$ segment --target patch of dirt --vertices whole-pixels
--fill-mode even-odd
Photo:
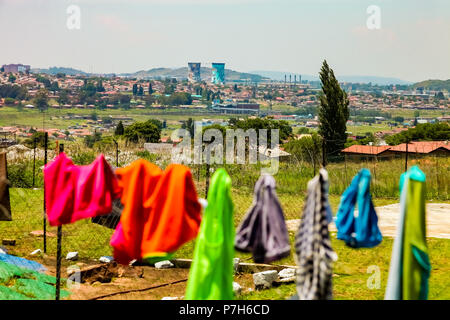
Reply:
[[[450,204],[442,203],[426,203],[426,210],[427,237],[441,238],[450,239]],[[383,236],[395,237],[397,228],[400,209],[400,204],[398,203],[374,208],[378,216],[378,225]],[[297,231],[300,223],[300,219],[286,220],[287,227],[289,231]],[[329,224],[329,230],[335,232],[337,231],[334,223]],[[355,215],[357,211],[355,210]]]

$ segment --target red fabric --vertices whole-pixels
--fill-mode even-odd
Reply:
[[[196,237],[201,221],[201,208],[189,168],[178,164],[169,165],[164,172],[154,165],[145,160],[137,160],[127,167],[119,169],[116,172],[119,183],[123,188],[123,192],[121,200],[124,207],[120,222],[111,240],[111,244],[114,248],[114,259],[120,263],[126,264],[134,259],[163,258],[168,254],[172,253],[185,243]]]
[[[56,157],[54,161],[48,164],[44,169],[45,196],[47,216],[51,226],[59,226],[64,224],[76,222],[81,219],[89,218],[110,213],[112,209],[112,201],[120,195],[120,188],[113,172],[103,155],[98,156],[92,164],[84,166],[76,166],[63,152]]]

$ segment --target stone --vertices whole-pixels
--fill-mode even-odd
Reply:
[[[267,271],[259,272],[253,274],[253,279],[255,287],[256,290],[267,289],[271,288],[272,287],[274,282],[278,279],[278,274],[276,270],[269,270]]]
[[[16,240],[14,239],[3,239],[2,242],[3,245],[6,245],[15,246],[16,242]]]
[[[114,259],[114,258],[110,256],[103,256],[99,258],[99,262],[104,263],[110,263],[115,260]]]
[[[236,296],[240,295],[242,291],[242,289],[241,284],[240,286],[237,282],[233,282],[233,291]]]
[[[7,254],[8,252],[8,250],[4,247],[0,246],[0,254]]]
[[[73,261],[78,260],[78,252],[69,252],[66,257],[66,261],[67,260]]]
[[[32,231],[31,230],[30,235],[38,237],[43,237],[44,233],[43,230],[34,230],[36,231]],[[55,237],[56,235],[54,233],[47,231],[46,232],[46,236],[49,237]]]
[[[280,279],[289,278],[295,277],[296,273],[296,269],[292,268],[286,268],[282,270],[278,273],[278,275]]]
[[[33,253],[32,251],[30,255],[36,255],[42,253],[42,250],[41,249],[37,249],[33,251]]]
[[[155,268],[159,269],[163,269],[175,267],[173,266],[175,265],[168,260],[163,260],[165,261],[156,262],[155,264]]]
[[[176,297],[164,297],[160,300],[177,300],[180,298]]]
[[[240,258],[235,258],[234,257],[233,262],[234,273],[237,273],[239,268],[240,260]]]

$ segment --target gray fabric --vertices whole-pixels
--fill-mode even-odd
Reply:
[[[290,250],[289,237],[282,209],[277,197],[275,189],[275,181],[273,177],[269,175],[262,175],[255,185],[253,204],[236,231],[235,248],[240,251],[245,252],[252,252],[255,263],[268,263],[289,256]]]
[[[10,202],[9,187],[9,182],[7,176],[7,162],[6,153],[0,153],[0,221],[12,221]]]
[[[92,218],[92,222],[103,226],[112,229],[116,229],[117,226],[120,221],[121,213],[122,215],[123,206],[120,199],[116,199],[113,201],[112,210],[110,214],[94,217]]]
[[[317,176],[312,179],[308,182],[307,194],[300,226],[296,235],[295,242],[295,258],[299,268],[297,272],[297,292],[300,300],[328,300],[332,299],[332,262],[337,260],[337,256],[331,247],[331,242],[329,237],[328,224],[329,207],[328,200],[328,173],[323,167]]]

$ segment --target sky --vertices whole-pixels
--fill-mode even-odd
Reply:
[[[201,62],[203,66],[210,66],[211,62],[225,62],[227,69],[245,72],[259,70],[291,72],[300,74],[317,75],[325,58],[337,75],[358,75],[392,77],[414,82],[429,79],[450,79],[450,0],[208,0],[0,0],[0,64],[17,63],[29,64],[33,67],[45,68],[53,66],[70,67],[96,73],[122,73],[161,67],[186,67],[188,61]],[[365,23],[372,15],[366,11],[371,4],[379,7],[380,29],[369,29]],[[66,10],[74,4],[80,9],[80,29],[69,29],[66,22],[73,15]]]

